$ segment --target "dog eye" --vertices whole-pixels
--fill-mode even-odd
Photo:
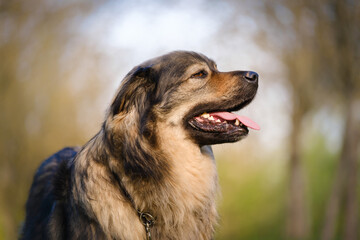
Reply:
[[[201,70],[203,71],[200,71],[192,75],[191,78],[205,78],[207,76],[207,72],[205,70]]]

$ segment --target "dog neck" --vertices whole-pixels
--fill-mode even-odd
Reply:
[[[174,236],[182,236],[178,239],[209,239],[213,232],[213,228],[217,218],[215,203],[218,188],[216,167],[211,147],[207,146],[200,147],[192,142],[180,127],[173,126],[165,122],[159,122],[157,128],[157,135],[159,146],[159,150],[169,166],[169,170],[161,182],[150,183],[142,194],[137,194],[141,185],[135,186],[129,190],[132,195],[137,206],[140,206],[142,210],[149,211],[157,217],[157,224],[158,228],[153,227],[157,234],[165,239]],[[148,202],[143,200],[148,198]],[[150,193],[147,189],[151,189]]]
[[[73,181],[79,182],[73,186],[83,186],[85,189],[75,189],[74,193],[86,190],[86,198],[75,197],[76,201],[87,209],[93,216],[88,216],[98,221],[105,233],[113,238],[128,239],[142,239],[145,234],[144,226],[139,220],[137,210],[151,213],[156,219],[156,223],[150,232],[155,239],[164,239],[176,236],[180,239],[208,239],[212,236],[217,218],[215,203],[217,192],[217,177],[215,163],[210,145],[199,147],[189,140],[181,129],[173,129],[172,135],[167,132],[170,126],[158,126],[157,134],[159,142],[159,146],[153,153],[157,159],[151,159],[160,172],[163,168],[161,175],[147,176],[143,178],[136,174],[127,174],[126,169],[126,162],[117,155],[111,155],[103,144],[107,135],[102,131],[87,144],[79,154],[75,161],[75,166],[84,176],[73,176]],[[116,182],[115,174],[133,200],[133,204]],[[145,149],[151,146],[141,146]],[[86,175],[89,171],[93,175]],[[124,228],[130,230],[124,232]]]

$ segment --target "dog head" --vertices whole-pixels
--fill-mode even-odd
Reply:
[[[180,128],[186,132],[186,136],[199,146],[229,142],[236,142],[248,134],[248,127],[257,129],[257,124],[246,118],[238,116],[230,112],[239,110],[251,102],[255,96],[258,86],[258,76],[255,72],[243,71],[221,72],[217,70],[215,62],[201,54],[193,52],[177,51],[148,61],[132,69],[124,79],[116,96],[110,108],[109,117],[116,120],[113,125],[120,121],[126,122],[126,129],[131,130],[155,143],[157,122],[161,122],[172,128]]]

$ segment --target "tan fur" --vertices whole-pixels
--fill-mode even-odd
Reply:
[[[98,220],[101,227],[109,239],[143,239],[145,235],[144,227],[139,220],[137,213],[130,203],[119,191],[113,184],[109,184],[110,180],[107,178],[108,174],[104,166],[90,161],[90,166],[88,166],[89,160],[85,157],[88,150],[86,147],[76,159],[75,168],[78,172],[84,170],[92,173],[91,177],[85,182],[86,192],[82,192],[83,188],[75,188],[74,196],[79,196],[74,200],[86,208],[88,212],[93,214],[93,218]],[[81,186],[79,178],[74,177],[75,186]],[[99,134],[93,141],[95,145],[100,138],[101,134]]]
[[[152,230],[153,239],[211,239],[217,219],[216,205],[215,201],[218,190],[216,167],[210,145],[200,148],[191,141],[180,126],[175,127],[167,121],[158,125],[157,132],[160,137],[161,149],[165,157],[171,163],[170,175],[166,177],[162,186],[138,182],[134,183],[122,173],[122,181],[138,207],[142,211],[150,211],[156,218],[156,223]],[[103,166],[90,161],[86,159],[87,153],[102,138],[101,132],[83,150],[76,159],[75,166],[78,172],[84,170],[97,174],[91,176],[86,182],[86,192],[82,193],[80,188],[75,195],[80,196],[76,200],[87,208],[99,222],[103,230],[109,238],[124,239],[143,239],[145,235],[144,227],[139,220],[138,214],[128,200],[121,195],[114,185],[107,184],[110,180],[106,178],[107,174]],[[130,129],[132,124],[126,121],[126,117],[121,119],[123,124]],[[169,147],[169,143],[177,143],[173,147]],[[119,162],[115,159],[110,159],[109,162]],[[78,181],[76,186],[81,186]],[[80,180],[75,178],[75,182]]]

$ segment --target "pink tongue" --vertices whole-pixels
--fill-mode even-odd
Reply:
[[[219,117],[225,120],[233,120],[237,119],[243,124],[246,126],[255,130],[260,130],[260,126],[256,123],[250,119],[244,116],[240,116],[229,112],[215,112],[213,113],[209,113],[210,115]]]

